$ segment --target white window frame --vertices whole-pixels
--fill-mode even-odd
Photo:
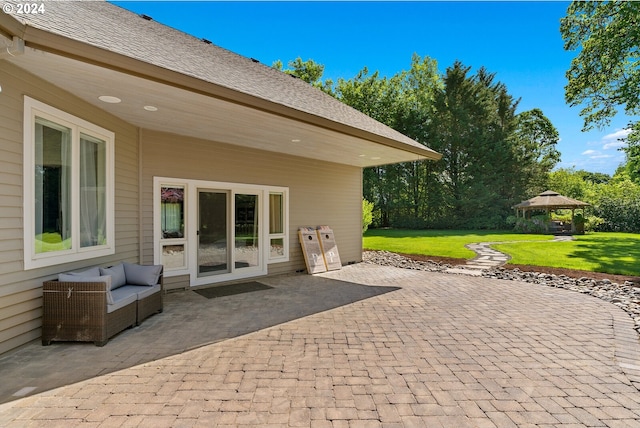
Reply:
[[[163,247],[169,245],[176,245],[183,246],[184,250],[184,261],[182,266],[173,268],[164,267],[163,274],[166,277],[178,275],[189,274],[190,258],[189,244],[190,224],[189,217],[191,213],[190,205],[191,201],[189,184],[184,180],[179,180],[161,179],[157,177],[154,180],[154,264],[162,264],[162,257]],[[184,229],[182,238],[162,238],[161,209],[162,202],[160,193],[163,187],[179,187],[183,189],[184,194],[183,207]]]
[[[270,214],[270,194],[280,194],[283,198],[282,205],[283,213],[282,211],[283,233],[269,233],[267,243],[270,247],[272,239],[283,239],[283,256],[272,256],[270,250],[267,252],[268,264],[275,263],[285,262],[289,260],[289,205],[288,188],[271,188],[267,195],[267,215]],[[268,229],[270,222],[266,224]]]
[[[115,254],[114,190],[115,186],[114,170],[115,133],[70,114],[29,97],[25,96],[23,129],[24,143],[23,173],[24,255],[24,270],[61,264]],[[66,127],[71,130],[72,159],[71,163],[72,173],[71,193],[72,243],[70,250],[48,252],[36,254],[35,249],[35,155],[35,134],[36,116]],[[106,244],[81,248],[80,243],[80,188],[79,184],[80,156],[80,139],[81,133],[105,141],[106,153]]]

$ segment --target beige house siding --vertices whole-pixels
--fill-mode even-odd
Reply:
[[[362,252],[361,225],[361,168],[324,162],[265,151],[254,150],[143,129],[141,133],[142,155],[142,180],[144,263],[153,263],[153,178],[157,176],[185,179],[202,180],[289,187],[289,228],[290,262],[269,264],[269,274],[306,269],[298,240],[297,231],[300,226],[328,225],[333,228],[342,262],[360,261]]]
[[[106,265],[119,260],[137,261],[139,253],[138,240],[139,207],[138,200],[138,166],[137,129],[91,105],[5,61],[0,61],[0,80],[2,84],[0,95],[0,182],[4,184],[0,188],[0,267],[0,354],[40,337],[42,282],[60,272],[96,265]],[[115,192],[116,196],[115,227],[116,253],[112,256],[24,271],[23,266],[23,188],[23,123],[24,95],[28,96],[112,131],[116,133],[115,150]]]
[[[42,282],[62,272],[98,265],[104,266],[123,260],[153,263],[153,176],[160,176],[187,179],[288,187],[289,191],[289,233],[290,261],[267,265],[269,275],[306,269],[296,233],[300,226],[328,225],[333,228],[343,263],[361,260],[361,169],[356,167],[229,145],[137,128],[3,60],[0,70],[2,89],[0,93],[0,178],[3,184],[1,188],[0,221],[0,354],[39,338],[41,333],[41,316]],[[23,115],[25,95],[83,119],[115,133],[115,237],[116,251],[114,255],[24,271],[23,255]],[[188,276],[166,278],[168,288],[188,287]]]

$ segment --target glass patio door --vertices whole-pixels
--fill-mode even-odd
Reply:
[[[234,195],[234,248],[233,252],[235,269],[245,269],[260,266],[260,260],[259,213],[258,195],[254,194],[241,194],[239,193]]]
[[[198,277],[216,275],[230,272],[230,254],[229,250],[230,232],[228,225],[229,203],[229,192],[225,191],[198,189],[198,225],[197,236],[198,244],[197,257]]]
[[[263,268],[264,257],[261,253],[260,222],[260,202],[258,193],[236,193],[232,191],[205,189],[198,189],[197,274],[198,278],[224,274],[246,273]]]

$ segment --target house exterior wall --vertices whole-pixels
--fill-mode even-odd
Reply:
[[[0,60],[0,83],[2,87],[0,94],[0,184],[0,286],[0,354],[40,337],[41,327],[42,282],[55,277],[57,273],[98,265],[104,266],[121,260],[138,261],[139,253],[138,237],[139,221],[138,129],[93,106],[7,62]],[[116,196],[115,217],[115,254],[108,256],[24,271],[23,220],[23,115],[25,95],[109,130],[115,132],[115,192]]]
[[[234,146],[147,130],[141,130],[5,61],[0,61],[0,184],[0,326],[0,354],[41,337],[42,282],[54,278],[58,273],[97,265],[104,266],[121,261],[153,263],[153,176],[160,176],[188,179],[289,187],[289,261],[267,265],[269,275],[306,269],[296,230],[301,226],[330,225],[334,230],[342,262],[360,261],[362,252],[361,227],[361,168],[257,150],[249,150]],[[115,133],[115,254],[108,256],[28,270],[24,270],[23,217],[23,120],[25,95]],[[166,278],[165,283],[172,287],[189,286],[187,277]]]
[[[256,150],[147,130],[141,130],[142,162],[142,190],[143,212],[142,221],[143,243],[143,263],[153,263],[153,178],[157,176],[185,179],[289,187],[289,238],[290,258],[288,262],[268,264],[269,275],[305,269],[305,263],[297,236],[298,227],[328,225],[333,229],[342,262],[361,261],[362,254],[361,209],[361,168],[303,158],[265,151]],[[181,281],[188,281],[186,275]],[[177,278],[172,281],[177,284]]]

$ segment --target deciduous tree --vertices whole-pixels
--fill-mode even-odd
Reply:
[[[323,75],[325,66],[316,62],[312,59],[304,61],[299,57],[294,60],[288,62],[288,69],[283,69],[283,64],[281,60],[276,60],[272,65],[272,67],[281,71],[299,78],[304,81],[326,92],[331,94],[333,82],[329,79],[323,81],[321,80]]]
[[[522,194],[532,196],[546,190],[548,173],[555,167],[560,160],[561,155],[556,147],[559,140],[559,133],[549,119],[543,114],[542,110],[536,108],[518,114],[516,128],[514,134],[513,147],[516,167],[514,181],[520,187],[518,191]]]
[[[568,81],[565,94],[566,100],[572,106],[582,105],[581,115],[584,119],[584,129],[590,129],[595,126],[607,125],[620,107],[624,108],[625,114],[632,116],[640,114],[640,2],[628,1],[574,1],[569,6],[566,17],[561,20],[561,33],[565,43],[565,49],[579,51],[566,74]]]
[[[381,77],[377,71],[370,74],[366,67],[352,79],[339,79],[336,85],[335,94],[338,99],[419,142],[429,144],[426,140],[426,125],[432,116],[433,101],[435,89],[441,84],[437,69],[437,62],[430,58],[413,55],[410,69],[389,77]],[[417,227],[424,226],[427,207],[432,206],[426,202],[429,188],[434,186],[437,166],[432,162],[420,161],[366,168],[364,172],[364,196],[375,203],[376,207],[380,212],[380,226],[396,226]]]

